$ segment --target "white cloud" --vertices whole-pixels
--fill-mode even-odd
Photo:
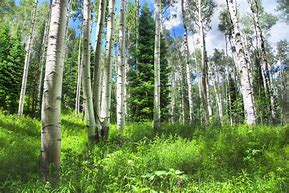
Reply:
[[[268,40],[269,40],[269,42],[273,48],[275,48],[278,41],[285,39],[287,39],[289,42],[289,35],[288,37],[289,29],[289,25],[283,22],[279,22],[271,28],[270,33],[271,35]]]
[[[175,2],[172,7],[169,7],[167,11],[166,10],[167,14],[165,14],[163,20],[165,20],[164,24],[163,24],[166,29],[170,30],[181,25],[182,25],[182,13],[181,6],[181,2],[180,0],[176,2]]]

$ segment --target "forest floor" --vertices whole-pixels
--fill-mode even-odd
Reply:
[[[79,117],[70,113],[62,115],[62,179],[60,184],[56,187],[48,183],[43,183],[39,178],[40,121],[28,117],[20,119],[16,116],[0,114],[0,192],[112,192],[223,192],[289,192],[289,126],[257,126],[251,127],[243,125],[232,127],[210,127],[202,129],[184,125],[164,125],[156,132],[151,127],[151,123],[135,124],[128,125],[120,135],[112,125],[109,140],[106,144],[97,144],[92,147],[87,145],[87,138],[84,121]]]

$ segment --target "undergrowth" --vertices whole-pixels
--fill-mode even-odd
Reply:
[[[18,117],[10,115],[4,115],[0,113],[0,192],[223,192],[289,192],[289,126],[256,126],[252,127],[244,125],[235,126],[199,128],[188,125],[162,125],[159,130],[152,130],[151,123],[133,124],[128,125],[122,133],[118,132],[114,126],[112,126],[108,144],[100,143],[92,147],[87,145],[87,138],[84,120],[72,113],[62,115],[62,179],[60,184],[56,187],[48,183],[44,183],[39,180],[40,121],[27,117],[19,119]]]

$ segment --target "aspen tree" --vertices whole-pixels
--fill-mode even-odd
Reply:
[[[252,84],[252,80],[250,77],[250,63],[249,63],[245,53],[245,49],[244,44],[242,41],[242,37],[239,25],[239,23],[237,15],[236,5],[234,1],[232,0],[226,0],[232,23],[234,28],[233,29],[232,37],[233,39],[233,43],[236,53],[236,67],[239,73],[241,85],[241,91],[243,99],[245,116],[246,123],[252,125],[252,124],[256,124],[256,113],[255,108],[253,91]]]
[[[27,41],[26,48],[25,61],[24,65],[24,69],[22,79],[21,91],[20,95],[18,112],[18,116],[22,117],[23,115],[24,103],[25,99],[25,95],[26,91],[28,74],[30,62],[30,58],[33,40],[34,33],[35,29],[35,25],[36,17],[37,12],[38,0],[35,0],[34,5],[32,19],[31,27],[29,36]]]
[[[117,128],[119,129],[123,129],[125,124],[125,114],[124,107],[125,95],[124,97],[125,91],[125,75],[126,77],[125,70],[126,66],[125,61],[126,63],[125,56],[125,44],[126,40],[125,35],[125,14],[126,0],[121,0],[120,19],[119,41],[120,46],[119,55],[119,65],[117,69],[117,89],[116,93],[117,105]]]
[[[50,25],[48,39],[45,74],[43,94],[43,98],[41,116],[42,127],[41,132],[41,143],[40,170],[43,176],[44,180],[48,180],[49,175],[52,179],[59,180],[60,166],[61,142],[61,123],[60,119],[61,113],[61,100],[62,84],[64,60],[65,35],[67,19],[67,0],[54,0],[52,4]]]
[[[103,31],[105,17],[106,7],[107,0],[100,0],[99,3],[98,15],[96,37],[96,41],[95,56],[94,60],[93,85],[93,98],[95,115],[95,119],[99,119],[100,105],[101,85],[100,80],[101,82],[101,57],[100,59],[102,45]]]
[[[81,92],[81,88],[82,72],[82,48],[81,50],[82,46],[82,34],[81,32],[79,39],[78,57],[77,63],[78,65],[77,73],[78,71],[77,82],[76,96],[75,103],[75,112],[76,114],[80,113],[80,104]]]
[[[265,47],[265,43],[262,29],[260,23],[259,19],[260,17],[261,2],[257,0],[247,0],[250,4],[251,10],[253,14],[253,16],[255,27],[257,38],[258,47],[259,51],[258,54],[261,60],[260,63],[261,68],[261,72],[265,93],[267,97],[270,101],[269,103],[271,116],[271,121],[275,123],[276,117],[275,106],[275,102],[273,93],[272,82],[270,75],[266,49]]]
[[[109,3],[109,12],[107,24],[106,51],[105,59],[103,69],[102,88],[101,105],[100,120],[102,123],[103,128],[102,129],[101,135],[104,140],[106,140],[108,136],[110,120],[111,96],[111,87],[112,71],[111,62],[112,42],[112,38],[114,31],[114,24],[115,4],[115,0],[110,0]]]
[[[48,36],[49,31],[49,27],[51,15],[51,3],[49,7],[49,11],[47,21],[45,22],[44,35],[43,33],[42,48],[41,50],[42,52],[40,64],[40,70],[38,90],[37,101],[38,103],[37,112],[38,110],[40,115],[41,109],[42,98],[43,86],[44,72],[47,48]]]
[[[194,118],[194,114],[193,116],[194,111],[193,107],[192,90],[192,82],[191,78],[190,57],[189,47],[188,36],[188,30],[186,22],[187,22],[186,15],[186,8],[185,10],[186,5],[184,0],[182,0],[181,4],[182,8],[182,12],[184,27],[185,30],[184,35],[184,41],[186,60],[186,75],[188,87],[188,91],[189,109],[189,115],[190,123],[192,123]]]
[[[83,3],[83,39],[82,70],[82,74],[83,96],[85,103],[85,108],[86,122],[88,129],[88,137],[91,141],[95,140],[96,134],[95,127],[96,129],[96,123],[94,114],[93,103],[92,93],[91,82],[90,61],[90,0],[84,0]]]
[[[156,0],[155,5],[156,5],[155,16],[155,39],[154,58],[154,114],[153,127],[156,129],[160,127],[160,50],[161,22],[161,0]]]

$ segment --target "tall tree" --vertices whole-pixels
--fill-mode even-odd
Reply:
[[[25,95],[27,82],[28,72],[29,68],[31,51],[32,43],[35,27],[36,14],[37,12],[38,0],[35,0],[34,5],[32,20],[30,33],[26,44],[26,53],[25,58],[24,69],[22,79],[22,83],[20,96],[18,112],[18,116],[22,117],[23,115],[24,103],[25,99]]]
[[[90,0],[84,0],[83,3],[83,48],[82,69],[83,77],[82,75],[83,93],[85,102],[85,108],[86,122],[88,129],[88,136],[91,141],[95,140],[96,134],[95,132],[96,124],[93,106],[92,90],[91,85],[90,58],[90,7]]]
[[[104,140],[106,140],[108,136],[110,120],[111,97],[112,66],[111,65],[112,45],[112,39],[114,31],[114,24],[115,4],[115,0],[109,0],[109,12],[107,24],[107,28],[106,47],[105,59],[103,69],[102,89],[101,104],[100,120],[101,120],[103,126],[101,134]]]
[[[278,86],[279,88],[279,98],[280,102],[281,118],[281,122],[282,124],[287,123],[288,125],[289,121],[289,94],[288,96],[289,90],[289,55],[288,57],[289,49],[289,42],[286,40],[280,40],[277,44],[277,53],[276,57],[278,61],[279,64],[275,71],[279,73],[279,77],[276,79],[280,82]]]
[[[207,32],[210,28],[211,17],[212,17],[215,6],[216,6],[213,0],[204,0],[206,1],[198,0],[192,0],[188,1],[189,8],[188,10],[192,21],[194,21],[199,33],[200,42],[201,56],[201,94],[205,117],[206,122],[208,122],[210,117],[212,116],[212,110],[210,98],[209,82],[208,77],[208,60],[206,46],[206,34]]]
[[[81,88],[82,72],[82,38],[82,34],[80,34],[79,42],[78,55],[77,62],[78,66],[77,73],[78,73],[77,80],[76,99],[75,97],[75,111],[77,114],[80,113],[81,92]]]
[[[119,64],[117,68],[117,83],[116,87],[117,91],[116,93],[117,101],[117,128],[119,129],[123,129],[125,124],[125,113],[124,109],[125,95],[125,76],[126,78],[125,69],[126,65],[125,54],[126,54],[125,47],[125,41],[126,43],[125,35],[126,37],[125,30],[125,14],[126,0],[122,0],[121,3],[120,16],[120,20],[119,41],[120,46],[119,55]]]
[[[59,180],[61,145],[61,125],[60,121],[61,109],[61,102],[62,80],[63,75],[65,38],[67,19],[67,0],[58,1],[60,0],[54,0],[52,4],[51,17],[47,50],[45,74],[42,108],[41,119],[42,124],[41,137],[41,160],[40,167],[44,180],[48,180],[49,178]]]
[[[271,121],[274,122],[276,121],[275,100],[274,98],[272,85],[271,82],[272,81],[269,73],[269,66],[267,56],[267,52],[265,46],[264,34],[260,23],[260,16],[262,8],[261,1],[259,0],[248,0],[250,4],[251,10],[253,14],[253,16],[255,27],[257,39],[258,49],[258,55],[260,59],[261,73],[263,81],[263,85],[266,97],[270,101],[268,107],[269,105],[270,115]]]
[[[236,5],[234,0],[227,0],[227,5],[230,15],[231,21],[233,25],[233,33],[232,33],[234,48],[236,52],[236,67],[238,70],[240,78],[241,86],[241,91],[243,98],[244,109],[245,115],[245,119],[247,124],[256,124],[256,116],[254,94],[253,96],[252,80],[250,74],[250,64],[246,55],[246,49],[242,40],[242,35],[240,30],[238,17],[237,12]]]
[[[101,83],[100,79],[101,75],[101,65],[100,61],[101,61],[100,55],[101,57],[101,52],[103,37],[103,30],[105,17],[107,0],[100,0],[99,3],[98,15],[96,37],[96,45],[94,62],[93,83],[93,98],[95,115],[96,119],[98,119],[100,111],[100,107]],[[98,130],[100,129],[99,127]]]
[[[192,87],[191,72],[190,55],[189,46],[188,35],[187,18],[186,8],[185,10],[186,5],[184,0],[182,0],[181,4],[182,8],[182,12],[184,27],[185,30],[184,35],[184,41],[186,60],[186,74],[188,89],[189,110],[189,115],[190,123],[192,123],[194,118],[193,100],[192,97]]]
[[[161,30],[161,0],[156,0],[155,5],[156,3],[155,18],[155,39],[154,58],[154,112],[153,127],[156,129],[160,127],[160,50]]]

